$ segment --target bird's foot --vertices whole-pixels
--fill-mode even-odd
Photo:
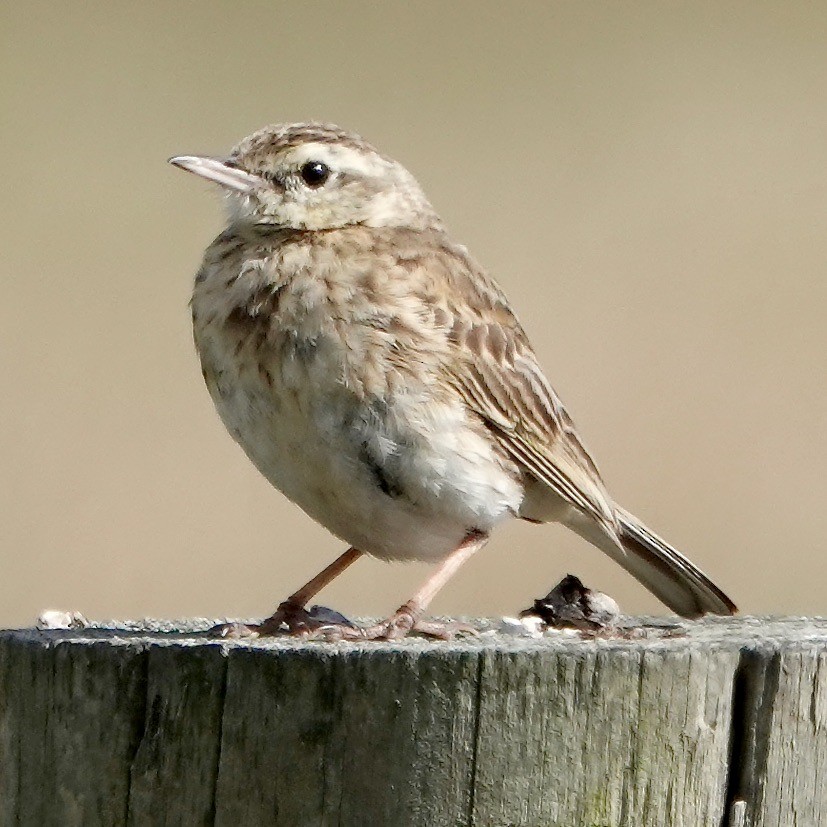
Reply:
[[[390,617],[371,626],[357,626],[353,624],[328,624],[320,626],[310,637],[327,641],[362,641],[366,640],[385,641],[397,640],[412,634],[448,641],[461,634],[474,635],[478,633],[477,629],[469,624],[458,622],[427,621],[418,619],[420,613],[406,603]]]
[[[356,629],[355,625],[338,612],[322,606],[315,605],[308,609],[288,601],[282,602],[272,615],[258,624],[246,624],[238,622],[219,624],[211,628],[208,632],[209,636],[230,639],[237,639],[289,635],[301,637],[314,637],[319,630],[328,627],[341,627],[345,629]]]
[[[339,613],[326,607],[314,605],[309,610],[285,600],[274,613],[259,624],[248,624],[233,622],[213,626],[208,632],[209,636],[230,639],[238,639],[274,636],[291,636],[328,642],[345,641],[384,641],[397,640],[412,634],[448,641],[459,635],[476,635],[479,631],[472,625],[456,621],[444,622],[418,619],[420,613],[407,604],[403,606],[389,618],[369,626],[358,626]]]

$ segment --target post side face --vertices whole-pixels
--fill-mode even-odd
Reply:
[[[489,636],[450,644],[407,641],[395,644],[303,644],[292,641],[220,642],[188,633],[98,629],[74,633],[0,632],[0,823],[45,825],[200,824],[427,825],[655,826],[718,824],[735,794],[746,794],[747,824],[778,825],[803,812],[817,824],[825,811],[822,793],[827,767],[827,623],[746,620],[679,625],[651,638],[586,640],[561,635],[531,642]],[[765,679],[741,682],[743,696],[733,709],[734,682],[748,661],[766,672]],[[729,766],[750,762],[756,783],[739,787]],[[745,717],[733,740],[733,715]]]
[[[307,649],[276,659],[257,652],[235,652],[230,655],[221,758],[216,801],[216,825],[258,824],[379,825],[428,825],[465,823],[469,808],[477,671],[476,653],[430,652],[427,657],[402,651],[333,655]],[[251,783],[251,764],[269,767],[267,784]]]
[[[146,693],[142,732],[130,765],[127,823],[134,826],[166,824],[208,827],[214,823],[215,792],[220,752],[227,660],[225,652],[217,646],[182,647],[178,646],[156,646],[148,650]]]
[[[474,825],[527,824],[550,825],[643,825],[659,827],[718,823],[723,811],[728,769],[732,681],[738,656],[736,652],[657,651],[596,651],[580,653],[526,654],[513,659],[487,653],[483,670]]]
[[[3,774],[17,783],[2,811],[9,824],[32,825],[90,826],[126,823],[130,782],[130,764],[142,736],[146,686],[146,653],[139,647],[121,647],[116,653],[108,644],[96,643],[88,646],[50,645],[28,639],[16,646],[7,639],[0,641],[9,668],[5,672],[2,691],[8,737],[3,738],[6,749],[2,758]]]
[[[788,824],[827,825],[827,647],[819,643],[805,643],[769,653],[763,658],[750,658],[750,679],[755,691],[745,699],[748,734],[750,748],[743,766],[741,783],[746,800],[745,808],[747,823],[756,827],[774,827]]]

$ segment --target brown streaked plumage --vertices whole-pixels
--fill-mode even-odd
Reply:
[[[263,474],[304,510],[352,546],[349,551],[290,598],[255,632],[307,631],[315,622],[302,608],[316,592],[364,552],[386,559],[429,559],[440,564],[422,588],[387,621],[365,630],[338,624],[323,634],[350,637],[395,637],[413,628],[433,633],[445,632],[420,618],[434,594],[500,522],[511,517],[562,522],[612,556],[674,610],[690,617],[708,612],[731,613],[736,607],[698,568],[611,500],[596,466],[542,370],[527,337],[499,286],[453,241],[411,174],[359,137],[334,126],[308,123],[268,127],[243,140],[225,161],[184,155],[171,161],[223,186],[229,194],[230,223],[209,248],[195,281],[192,305],[195,339],[207,385],[225,425]]]

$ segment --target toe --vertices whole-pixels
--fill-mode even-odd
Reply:
[[[413,627],[413,632],[425,636],[447,641],[451,640],[459,635],[465,635],[474,636],[479,634],[478,630],[470,624],[459,622],[418,621]]]
[[[248,625],[238,622],[230,622],[213,626],[207,632],[208,636],[212,637],[228,639],[240,639],[256,637],[260,634],[257,627]]]

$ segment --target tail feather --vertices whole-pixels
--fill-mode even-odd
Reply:
[[[695,618],[707,613],[726,615],[734,614],[738,610],[733,601],[696,566],[673,547],[652,532],[635,517],[621,508],[615,507],[618,530],[617,534],[620,544],[592,519],[580,519],[568,523],[569,527],[606,553],[637,579],[670,609],[687,618]]]

